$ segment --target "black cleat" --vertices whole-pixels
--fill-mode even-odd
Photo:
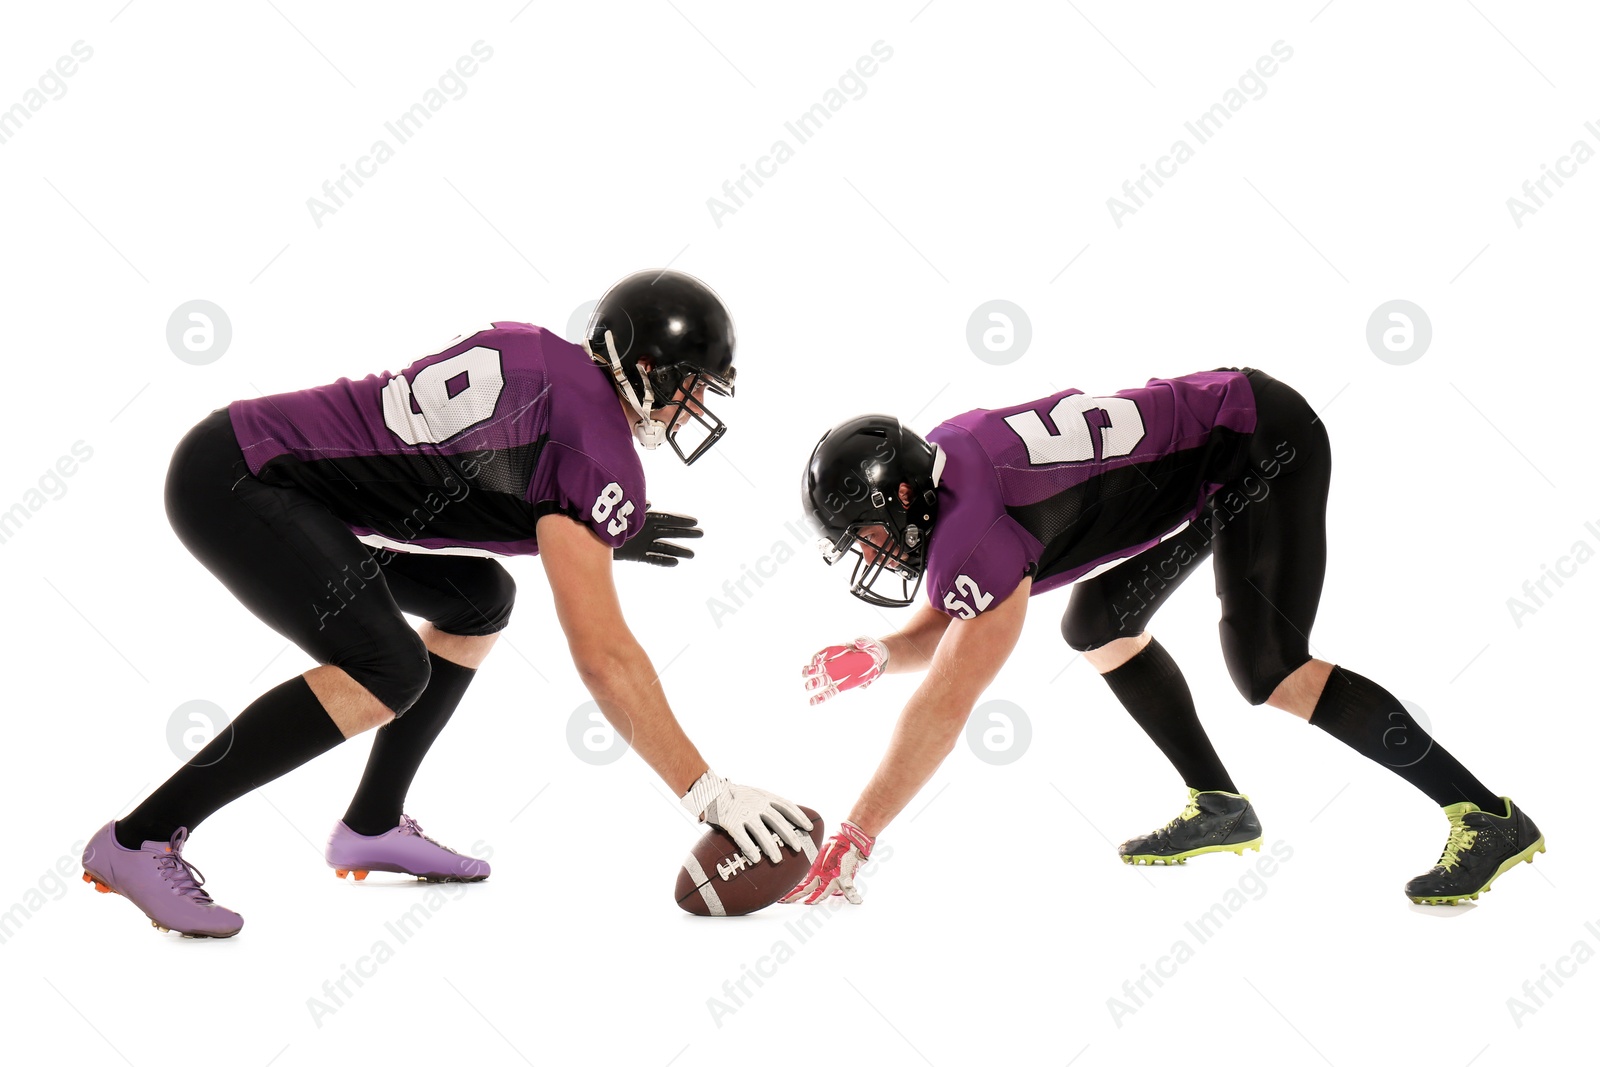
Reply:
[[[1431,870],[1407,883],[1405,893],[1414,903],[1431,905],[1444,904],[1453,905],[1462,900],[1473,900],[1488,890],[1495,879],[1519,862],[1532,862],[1534,854],[1545,851],[1545,840],[1536,825],[1507,798],[1503,798],[1505,815],[1484,811],[1468,801],[1443,807],[1451,823],[1450,835],[1438,862]]]
[[[1261,851],[1262,827],[1247,796],[1220,791],[1198,791],[1190,788],[1189,804],[1179,816],[1160,829],[1125,842],[1118,848],[1124,863],[1181,864],[1191,857],[1208,853],[1227,851],[1242,855],[1246,848]]]

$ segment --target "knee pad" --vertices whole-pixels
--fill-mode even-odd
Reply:
[[[1261,673],[1235,673],[1230,669],[1235,685],[1250,705],[1257,706],[1265,704],[1276,687],[1277,682],[1266,684]]]
[[[1307,660],[1289,666],[1279,659],[1268,660],[1262,657],[1243,655],[1230,655],[1225,657],[1229,674],[1238,690],[1253,707],[1265,704],[1279,685]]]
[[[1115,640],[1118,635],[1105,633],[1102,629],[1083,625],[1081,621],[1073,619],[1070,614],[1062,619],[1061,630],[1063,638],[1070,648],[1078,652],[1085,652],[1097,649]]]
[[[1113,619],[1107,605],[1097,601],[1091,607],[1085,600],[1075,597],[1070,603],[1061,620],[1061,634],[1066,643],[1075,651],[1084,652],[1099,648],[1122,636],[1132,636],[1120,632],[1117,624]]]
[[[397,719],[418,700],[426,688],[431,676],[429,653],[420,635],[407,628],[409,639],[392,640],[380,651],[357,662],[346,662],[337,664],[393,712]]]

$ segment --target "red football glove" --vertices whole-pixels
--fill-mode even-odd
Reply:
[[[868,637],[858,637],[852,644],[829,646],[815,654],[809,664],[802,669],[805,688],[810,694],[809,704],[818,705],[846,690],[859,687],[863,689],[883,673],[888,659],[888,651],[881,641]]]
[[[781,899],[781,903],[815,904],[829,896],[842,895],[852,904],[862,904],[862,897],[853,883],[854,873],[869,859],[875,840],[846,819],[841,825],[839,833],[830,838],[818,855],[804,880]]]

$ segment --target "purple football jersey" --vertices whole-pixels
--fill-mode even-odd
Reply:
[[[641,528],[646,506],[643,474],[629,425],[608,372],[594,364],[583,349],[533,325],[499,321],[394,374],[386,372],[306,390],[233,402],[228,413],[252,474],[270,484],[297,486],[325,505],[365,543],[401,551],[503,556],[536,553],[535,525],[539,517],[556,511],[583,523],[614,548]]]
[[[970,618],[1006,599],[1027,575],[1033,576],[1032,594],[1044,592],[1086,577],[1152,546],[1193,520],[1211,494],[1242,471],[1245,444],[1256,423],[1254,395],[1243,372],[1224,370],[1149,381],[1146,386],[1093,398],[1074,388],[1010,408],[971,411],[946,421],[926,436],[942,453],[936,525],[929,543],[926,580],[931,603],[953,617]]]

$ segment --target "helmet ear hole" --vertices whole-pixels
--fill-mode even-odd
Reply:
[[[674,368],[669,366],[659,367],[647,370],[654,395],[654,402],[658,405],[664,404],[671,399],[678,389],[679,381],[674,372]]]

